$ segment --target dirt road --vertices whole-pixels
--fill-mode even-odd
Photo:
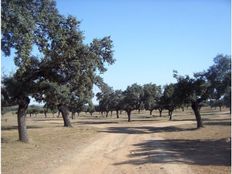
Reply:
[[[73,153],[69,155],[68,159],[59,167],[49,172],[52,174],[124,174],[177,174],[186,173],[190,174],[193,173],[189,167],[185,164],[180,162],[176,163],[164,162],[167,158],[169,162],[171,158],[182,158],[176,154],[173,156],[169,156],[170,152],[166,154],[165,146],[159,144],[163,139],[156,130],[155,128],[160,128],[169,127],[182,124],[189,124],[194,123],[191,121],[182,121],[178,122],[169,122],[161,123],[158,125],[153,123],[139,124],[128,124],[124,125],[110,124],[96,124],[93,126],[99,126],[102,131],[92,140],[86,145],[80,148],[75,149]],[[152,148],[152,154],[149,152]],[[152,140],[152,143],[148,143]]]

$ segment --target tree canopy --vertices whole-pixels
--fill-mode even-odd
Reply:
[[[16,50],[15,55],[15,63],[18,68],[15,74],[9,77],[4,77],[3,82],[3,86],[6,98],[9,102],[4,102],[10,104],[9,101],[16,101],[21,107],[21,115],[18,115],[18,119],[22,121],[25,126],[18,126],[23,128],[22,132],[26,133],[25,118],[26,109],[29,103],[29,96],[33,97],[39,102],[43,101],[49,106],[57,106],[62,114],[64,121],[64,126],[71,126],[68,116],[68,106],[75,102],[89,102],[93,96],[92,88],[94,83],[99,85],[100,74],[106,72],[105,63],[112,64],[114,63],[112,46],[113,48],[112,39],[108,36],[101,39],[95,39],[88,45],[83,43],[84,35],[79,29],[79,23],[74,16],[65,17],[59,14],[54,1],[47,0],[33,1],[28,2],[24,1],[20,2],[16,1],[2,1],[2,50],[6,56],[10,55],[12,49]],[[32,47],[37,48],[41,53],[40,57],[33,56]],[[24,138],[20,137],[20,140],[27,142],[29,140],[25,135]]]

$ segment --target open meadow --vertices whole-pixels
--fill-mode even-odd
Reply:
[[[137,111],[133,111],[131,117],[133,122],[127,122],[126,112],[121,114],[118,120],[115,113],[107,118],[95,112],[92,116],[83,112],[77,117],[71,121],[73,126],[72,128],[64,128],[62,117],[57,118],[57,114],[53,115],[49,113],[47,118],[42,114],[27,116],[27,126],[30,139],[29,143],[18,142],[17,122],[16,116],[9,112],[2,117],[1,123],[2,173],[5,174],[14,174],[18,173],[23,174],[51,174],[55,173],[70,174],[78,174],[123,173],[149,173],[168,174],[172,173],[205,174],[225,174],[230,173],[231,167],[231,118],[228,109],[224,108],[221,112],[217,109],[205,108],[201,110],[204,127],[196,130],[196,123],[194,115],[190,108],[183,111],[179,110],[175,110],[173,114],[173,120],[169,122],[166,110],[163,112],[163,116],[159,117],[158,111],[154,111],[151,117],[147,111],[141,111],[140,115]]]

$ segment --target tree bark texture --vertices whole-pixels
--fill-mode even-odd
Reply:
[[[26,111],[30,102],[30,101],[29,97],[27,97],[23,96],[18,99],[18,106],[19,104],[18,109],[17,116],[18,126],[19,140],[23,142],[27,143],[29,140],[27,132],[26,121]]]
[[[194,101],[193,103],[192,101],[192,108],[194,112],[196,118],[197,124],[197,128],[199,128],[203,127],[202,118],[201,120],[200,110],[199,112],[200,108],[199,103]]]
[[[64,123],[64,127],[72,127],[71,123],[68,116],[69,114],[67,106],[60,104],[58,107],[59,110],[63,118]]]

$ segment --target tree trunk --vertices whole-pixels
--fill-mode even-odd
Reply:
[[[172,115],[173,111],[171,110],[168,111],[169,115],[169,120],[172,120]]]
[[[219,106],[220,110],[221,113],[222,110],[222,106]]]
[[[182,111],[183,113],[184,111],[184,107],[181,107]]]
[[[117,118],[119,118],[119,111],[117,109],[116,112]]]
[[[109,111],[111,112],[111,117],[113,112],[113,111]]]
[[[45,118],[47,118],[47,113],[48,112],[44,111]]]
[[[150,116],[152,116],[152,114],[153,110],[150,110]]]
[[[76,112],[78,113],[78,118],[80,114],[80,112]]]
[[[200,107],[199,108],[199,103],[195,102],[192,102],[192,108],[194,112],[196,118],[197,124],[197,128],[199,128],[203,127],[203,125],[200,113],[199,109]]]
[[[128,117],[128,122],[132,121],[131,120],[131,110],[127,111],[126,110]]]
[[[18,122],[18,126],[19,140],[26,143],[29,141],[27,132],[26,121],[26,111],[28,107],[28,105],[30,102],[30,101],[29,97],[20,97],[18,100],[18,106],[19,104],[17,115]]]
[[[122,110],[120,110],[120,116],[122,114]]]
[[[71,123],[68,117],[68,115],[69,115],[67,106],[60,104],[58,107],[59,110],[63,118],[64,123],[64,127],[72,127]]]
[[[109,111],[106,111],[106,117],[108,117],[108,115]]]
[[[162,110],[164,109],[158,109],[160,114],[160,117],[162,117]]]
[[[72,112],[72,116],[71,114],[72,119],[75,119],[75,112]]]

